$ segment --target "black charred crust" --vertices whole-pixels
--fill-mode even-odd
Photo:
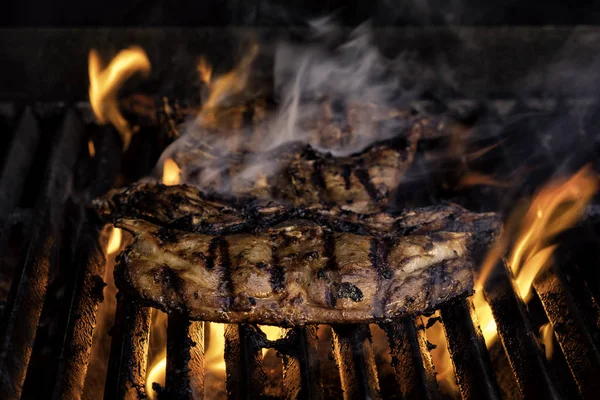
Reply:
[[[363,300],[363,294],[361,290],[355,285],[351,283],[347,282],[343,282],[342,284],[336,285],[332,291],[335,293],[335,297],[339,299],[340,298],[345,298],[350,299],[355,302],[359,302]]]
[[[166,244],[167,243],[175,243],[179,239],[179,235],[174,230],[166,228],[167,227],[160,227],[157,231],[156,235],[160,241]]]
[[[256,263],[256,267],[260,269],[263,269],[267,268],[267,264],[261,261],[261,262]]]
[[[278,265],[274,265],[270,270],[270,282],[272,289],[275,293],[282,293],[285,289],[285,279],[286,273],[284,268]]]

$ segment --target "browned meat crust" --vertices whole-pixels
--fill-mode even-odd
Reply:
[[[345,210],[335,206],[286,207],[274,202],[265,202],[250,198],[230,199],[208,196],[193,186],[185,185],[166,186],[155,183],[137,183],[129,187],[112,191],[102,198],[95,200],[94,205],[100,216],[110,222],[120,218],[135,219],[143,219],[170,228],[193,232],[215,235],[257,231],[283,221],[299,218],[314,222],[337,232],[348,232],[381,237],[394,237],[398,235],[413,233],[417,234],[443,231],[472,233],[476,246],[484,246],[495,238],[501,228],[500,218],[494,213],[473,213],[457,205],[450,204],[407,210],[395,215],[386,213],[360,214]]]
[[[397,139],[393,146],[388,142],[375,145],[358,155],[345,157],[333,157],[328,153],[319,152],[309,146],[298,143],[288,144],[266,153],[229,156],[220,156],[209,148],[202,147],[176,152],[173,156],[176,163],[180,166],[185,181],[205,189],[219,193],[229,193],[238,197],[255,197],[265,199],[273,199],[294,206],[306,206],[314,204],[336,204],[343,209],[361,213],[371,213],[384,210],[392,197],[391,194],[401,182],[405,173],[412,163],[417,146],[419,130],[405,138]]]
[[[120,256],[120,263],[115,272],[117,284],[121,290],[149,305],[171,313],[181,313],[193,319],[234,323],[244,322],[283,325],[315,323],[342,323],[381,321],[430,310],[450,298],[471,292],[473,283],[469,253],[470,233],[446,232],[414,234],[385,239],[345,232],[336,232],[306,220],[292,220],[251,233],[241,233],[219,236],[168,229],[142,220],[123,219],[117,222],[118,226],[131,232],[136,240]]]

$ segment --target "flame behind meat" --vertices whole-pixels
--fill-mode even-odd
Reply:
[[[501,258],[508,247],[512,237],[516,237],[508,259],[508,263],[522,298],[528,301],[534,279],[540,270],[551,262],[556,245],[549,243],[556,235],[574,225],[581,217],[586,206],[598,189],[598,179],[589,167],[584,167],[568,179],[554,181],[543,187],[533,198],[524,215],[517,210],[509,222],[494,248],[488,254],[476,283],[474,301],[482,330],[488,347],[494,342],[497,334],[492,312],[483,296],[483,287],[491,270]]]
[[[140,47],[132,47],[118,53],[104,69],[98,53],[92,49],[89,54],[89,74],[90,84],[89,93],[90,103],[98,122],[103,124],[110,123],[117,129],[121,136],[124,150],[128,148],[133,131],[119,110],[117,95],[124,82],[137,72],[148,74],[150,70],[150,63],[145,52]]]

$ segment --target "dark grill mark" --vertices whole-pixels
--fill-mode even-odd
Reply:
[[[326,184],[325,180],[323,176],[324,164],[322,161],[318,160],[313,163],[313,170],[311,174],[311,180],[316,190],[326,190]]]
[[[375,238],[371,240],[370,252],[369,256],[371,260],[372,264],[376,271],[379,279],[390,279],[393,275],[392,271],[389,266],[389,245],[386,241],[379,239]]]
[[[158,229],[156,236],[164,243],[175,243],[178,239],[180,235],[179,236],[176,232],[171,229],[165,228],[166,227],[162,227]]]
[[[359,181],[363,186],[367,192],[369,196],[373,201],[378,202],[381,200],[381,196],[379,194],[377,190],[371,181],[369,174],[367,170],[363,168],[357,168],[354,172]]]
[[[218,237],[218,245],[220,256],[221,265],[220,266],[222,277],[221,283],[220,287],[221,293],[225,294],[229,302],[232,303],[234,294],[232,277],[231,274],[231,265],[229,251],[229,246],[228,242],[224,239]],[[228,304],[227,307],[231,307],[231,304]]]
[[[285,288],[285,270],[279,263],[279,257],[277,251],[277,246],[272,246],[272,258],[271,263],[272,267],[269,269],[270,277],[269,281],[272,289],[275,293],[281,293]]]
[[[352,169],[350,165],[347,164],[342,166],[342,176],[344,180],[345,188],[345,190],[350,190],[351,186],[351,181]]]
[[[206,261],[206,268],[210,270],[214,268],[214,266],[216,255],[216,251],[218,247],[220,239],[219,237],[215,237],[211,239],[211,240],[208,251],[208,258]]]

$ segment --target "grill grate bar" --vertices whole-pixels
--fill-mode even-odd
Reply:
[[[98,305],[102,300],[102,292],[104,285],[102,278],[106,264],[103,248],[100,243],[101,235],[97,227],[86,224],[82,228],[74,260],[75,268],[74,267],[76,287],[71,294],[69,310],[65,333],[59,358],[59,363],[56,376],[56,382],[53,394],[53,399],[76,398],[81,398],[88,365],[90,361],[93,332],[95,328]]]
[[[318,346],[317,325],[292,329],[286,337],[286,349],[293,350],[292,354],[283,354],[283,368],[284,372],[283,383],[284,398],[289,400],[302,398],[319,400],[323,398],[323,392],[320,374],[320,367],[318,357]]]
[[[104,399],[146,398],[145,385],[151,318],[151,309],[137,304],[124,297],[121,293],[117,293],[117,308],[115,318],[115,324],[113,328],[109,363],[104,395]]]
[[[36,220],[40,222],[35,225],[23,270],[20,275],[15,277],[11,291],[11,299],[3,318],[0,334],[2,341],[0,349],[0,389],[5,395],[7,399],[18,398],[21,392],[30,358],[45,298],[50,268],[53,261],[53,253],[58,247],[59,234],[65,205],[63,199],[69,191],[69,184],[72,174],[72,169],[78,153],[78,147],[83,125],[73,110],[68,110],[62,124],[58,141],[53,150],[51,161],[46,176],[46,185],[43,193],[38,200]]]
[[[380,325],[387,333],[392,359],[392,363],[402,394],[402,398],[406,400],[421,399],[439,399],[440,395],[432,360],[428,349],[424,326],[420,320],[418,324],[411,318],[406,318],[400,321]]]
[[[344,393],[344,399],[380,399],[380,392],[375,361],[373,351],[371,344],[371,337],[368,325],[348,325],[336,325],[332,326],[333,330],[334,354],[340,373],[341,382]]]
[[[534,287],[543,305],[547,315],[554,329],[555,336],[563,351],[564,356],[568,364],[575,381],[583,398],[595,398],[600,391],[600,354],[597,349],[573,298],[562,278],[558,270],[553,264],[539,272],[534,282]]]
[[[261,350],[262,344],[258,340],[264,336],[258,327],[245,324],[228,324],[225,328],[225,352],[227,397],[232,400],[245,399],[260,399],[264,397],[264,384],[266,377],[265,373],[262,368],[262,355]]]
[[[0,178],[0,224],[4,224],[10,212],[16,207],[24,188],[28,172],[31,167],[37,146],[39,141],[40,133],[37,120],[29,106],[23,112],[19,120]],[[3,230],[0,233],[0,242],[5,237]]]
[[[556,399],[560,398],[555,385],[555,381],[549,368],[536,335],[528,319],[526,308],[511,277],[510,272],[504,262],[500,261],[494,269],[484,288],[484,294],[491,308],[497,325],[497,329],[521,393],[524,398],[535,398]]]
[[[168,318],[167,338],[166,392],[165,396],[174,399],[204,399],[204,378],[205,374],[204,363],[204,322],[190,321],[185,317],[177,315],[173,315]]]
[[[480,329],[472,300],[463,298],[445,304],[441,309],[441,314],[457,381],[463,399],[500,399],[500,392],[482,333]]]

